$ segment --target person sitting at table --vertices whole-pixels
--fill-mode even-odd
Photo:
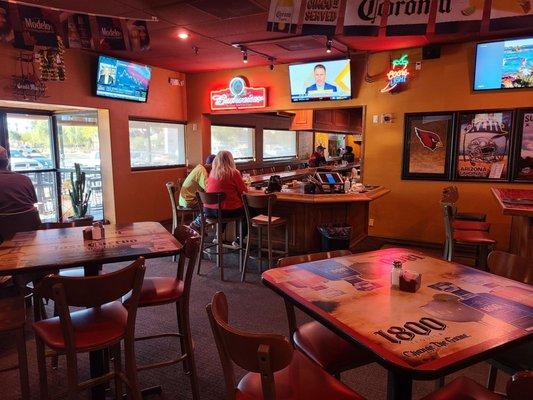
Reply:
[[[35,207],[37,200],[36,191],[30,178],[22,174],[8,170],[9,162],[7,151],[4,147],[0,146],[0,242],[9,238],[18,232],[33,230],[38,229],[41,223],[37,209]]]
[[[309,166],[312,167],[318,167],[327,163],[324,155],[324,152],[325,148],[321,145],[319,145],[309,159]]]
[[[243,238],[238,238],[233,243],[234,247],[239,246],[243,239],[247,234],[248,228],[246,222],[244,207],[241,196],[243,193],[248,191],[240,173],[236,168],[232,153],[224,150],[219,152],[213,160],[212,169],[207,180],[206,193],[223,192],[227,195],[225,199],[221,204],[221,216],[224,218],[243,217],[243,223],[242,230]],[[218,215],[217,204],[204,204],[204,210],[207,218],[216,218]]]
[[[347,162],[349,163],[353,163],[355,158],[355,156],[353,152],[353,147],[349,146],[346,146],[346,149],[343,155],[342,156],[342,160]]]
[[[181,187],[178,201],[180,207],[194,208],[197,205],[196,192],[205,190],[208,174],[208,169],[210,170],[213,161],[216,155],[210,154],[205,161],[205,165],[199,164],[188,174]],[[189,226],[197,231],[199,231],[201,220],[199,215]]]

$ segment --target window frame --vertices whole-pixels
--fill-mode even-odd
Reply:
[[[299,139],[298,131],[289,129],[262,128],[261,136],[262,146],[262,160],[270,162],[271,161],[282,161],[293,160],[298,158],[298,137]],[[290,132],[294,133],[295,147],[295,154],[291,155],[274,157],[265,157],[265,130],[269,131]]]
[[[213,132],[212,130],[213,126],[225,127],[234,128],[244,128],[252,130],[252,156],[248,157],[234,158],[235,164],[240,164],[253,163],[257,161],[257,145],[256,140],[257,130],[255,126],[246,125],[242,125],[226,124],[217,123],[210,125],[210,153],[213,154],[212,143],[212,138]]]
[[[162,119],[146,117],[128,116],[128,141],[130,170],[134,172],[156,170],[158,170],[187,167],[187,136],[186,131],[187,125],[187,121],[177,120]],[[182,164],[156,165],[158,166],[141,166],[135,167],[131,165],[131,155],[130,132],[129,125],[130,121],[143,122],[165,123],[168,124],[183,125],[184,129],[184,136],[183,140],[184,146],[184,163]]]

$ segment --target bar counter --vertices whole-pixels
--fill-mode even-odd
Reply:
[[[318,225],[330,223],[348,224],[352,226],[352,234],[350,240],[350,249],[368,236],[369,208],[370,202],[380,198],[390,192],[390,189],[379,186],[363,193],[315,194],[304,194],[298,189],[285,189],[281,192],[276,193],[277,201],[273,209],[273,215],[287,219],[289,226],[289,249],[292,254],[299,254],[317,252],[321,251],[320,235],[317,229]],[[283,248],[283,234],[274,229],[273,240],[273,248]],[[254,194],[263,194],[264,190],[251,189],[249,193]]]

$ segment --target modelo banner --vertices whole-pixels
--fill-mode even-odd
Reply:
[[[316,34],[314,33],[333,35],[335,32],[338,21],[340,9],[341,0],[306,0],[303,15],[303,22],[302,33],[305,34]]]
[[[15,32],[14,47],[31,50],[35,47],[58,48],[58,43],[57,37],[58,33],[55,25],[59,23],[59,14],[54,11],[46,11],[39,8],[29,6],[17,5],[16,8],[18,12],[18,18],[15,25]]]
[[[98,50],[126,50],[126,42],[122,26],[122,20],[115,18],[103,17],[97,16],[95,19],[97,29],[95,31],[95,48]]]

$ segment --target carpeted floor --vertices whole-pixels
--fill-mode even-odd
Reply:
[[[208,400],[222,399],[224,395],[224,384],[219,360],[205,310],[205,306],[216,291],[224,291],[228,297],[230,305],[230,320],[241,328],[253,331],[271,332],[287,334],[287,326],[284,306],[281,298],[268,289],[261,285],[258,274],[253,266],[248,276],[249,282],[241,284],[236,266],[227,266],[227,282],[220,282],[218,272],[211,262],[203,261],[203,276],[194,276],[191,298],[192,333],[196,348],[197,369],[199,374],[201,399]],[[142,387],[162,384],[164,393],[161,397],[154,396],[153,399],[192,399],[189,381],[179,365],[139,373]],[[386,399],[386,370],[376,363],[343,374],[342,380],[369,400]],[[137,327],[139,334],[173,330],[176,326],[174,306],[169,305],[156,308],[139,310]],[[161,340],[160,342],[139,343],[137,349],[138,359],[141,364],[178,350],[178,344]],[[37,400],[39,395],[35,348],[30,326],[28,322],[28,350],[32,398]],[[18,376],[15,371],[0,375],[1,388],[0,399],[10,400],[19,398],[18,389]],[[0,337],[0,369],[17,361],[14,345],[7,334]],[[147,275],[174,275],[174,269],[167,259],[147,261]],[[488,364],[481,363],[461,371],[455,375],[464,374],[483,384],[488,372]],[[53,394],[66,380],[64,360],[60,360],[59,371],[48,370],[50,387]],[[418,399],[432,391],[434,387],[434,381],[422,382],[416,381],[414,385],[413,399]],[[87,377],[88,363],[87,357],[80,357],[79,366],[83,377]],[[497,389],[503,392],[508,376],[500,372]],[[299,314],[299,320],[304,320],[305,316]]]

